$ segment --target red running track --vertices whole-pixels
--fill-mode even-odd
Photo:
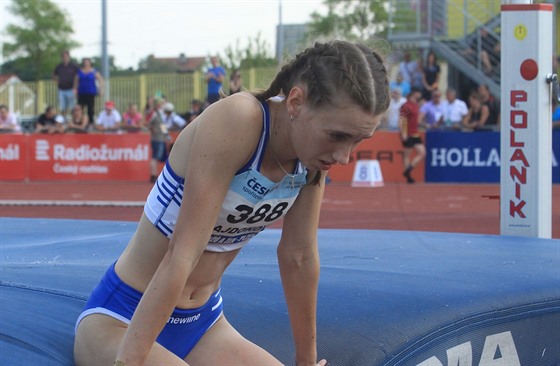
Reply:
[[[320,228],[399,230],[472,233],[485,234],[499,234],[499,199],[492,199],[487,196],[499,196],[499,185],[493,184],[389,184],[384,187],[372,188],[353,188],[346,184],[331,184],[326,187],[320,222]],[[142,204],[151,188],[148,183],[102,182],[34,182],[30,183],[0,182],[0,217],[31,217],[137,221],[142,212]],[[553,185],[553,238],[560,238],[560,185]],[[34,201],[71,201],[75,203],[86,201],[87,205],[54,205],[50,202],[32,202]],[[32,205],[21,205],[22,201],[31,201]],[[103,206],[92,205],[103,201]],[[8,200],[16,203],[4,204]],[[111,206],[111,201],[119,204]]]

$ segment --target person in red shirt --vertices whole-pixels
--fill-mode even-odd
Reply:
[[[133,103],[129,103],[128,108],[122,117],[121,125],[121,129],[122,129],[130,133],[140,131],[144,126],[144,118],[142,114],[138,112],[137,108],[137,104]]]
[[[411,177],[411,173],[415,166],[425,158],[426,154],[425,146],[419,133],[419,106],[418,102],[422,96],[421,90],[413,87],[407,97],[407,101],[402,105],[400,110],[399,127],[402,142],[404,150],[403,159],[405,169],[402,175],[407,179],[407,183],[415,183],[414,179]],[[413,149],[417,152],[411,161],[411,155]]]

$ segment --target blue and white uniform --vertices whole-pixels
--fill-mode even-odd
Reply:
[[[299,161],[293,176],[286,176],[278,183],[273,182],[260,173],[260,168],[270,133],[270,117],[267,103],[262,103],[263,115],[263,129],[257,149],[247,164],[237,172],[231,183],[225,198],[211,237],[205,250],[220,252],[231,251],[242,247],[253,237],[273,222],[284,216],[292,205],[299,194],[300,188],[306,184],[307,171]],[[148,197],[144,210],[148,219],[168,238],[172,237],[183,196],[185,180],[174,173],[168,161]]]
[[[263,176],[259,171],[270,133],[270,118],[268,105],[262,102],[263,118],[263,129],[257,149],[247,164],[237,172],[230,185],[206,249],[210,251],[221,252],[231,251],[242,247],[252,238],[273,222],[284,216],[293,204],[301,189],[306,183],[307,170],[298,162],[293,176],[285,176],[280,182],[276,183]],[[156,341],[181,358],[185,358],[204,334],[219,318],[224,310],[219,288],[209,299],[206,304],[196,309],[175,309]],[[104,314],[129,324],[143,293],[129,286],[118,277],[113,264],[93,291],[76,323],[76,328],[83,318],[91,314]],[[148,197],[144,211],[149,220],[168,238],[172,237],[183,196],[185,179],[178,176],[167,162]]]

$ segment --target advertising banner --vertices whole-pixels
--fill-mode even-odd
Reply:
[[[335,165],[329,172],[329,177],[335,182],[352,182],[355,166],[358,160],[375,160],[379,161],[384,182],[406,182],[406,178],[403,177],[404,166],[403,161],[403,146],[398,132],[380,131],[374,133],[373,137],[361,142],[356,149],[351,155],[349,164],[345,165]],[[424,182],[424,160],[412,171],[412,177],[417,182]],[[422,133],[422,139],[424,140],[424,136]]]
[[[473,133],[453,132],[430,132],[426,134],[427,149],[426,172],[426,182],[480,183],[499,183],[500,179],[500,134],[496,132],[477,132]]]
[[[25,135],[15,134],[0,134],[0,180],[23,180],[26,178],[27,158],[27,138]]]
[[[426,136],[427,149],[426,170],[426,182],[475,183],[500,183],[501,154],[500,149],[500,132],[478,132],[472,133],[450,132],[428,132]],[[560,156],[560,130],[552,130],[553,145],[552,150],[552,183],[560,183],[560,168],[558,163]]]
[[[151,157],[149,134],[110,135],[106,134],[77,135],[29,135],[29,179],[34,180],[107,180],[140,181],[147,181],[149,177],[149,165]]]

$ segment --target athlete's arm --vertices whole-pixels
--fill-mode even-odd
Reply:
[[[239,96],[214,105],[201,115],[195,125],[183,131],[175,145],[169,162],[176,172],[185,172],[185,189],[175,231],[167,252],[145,292],[134,315],[119,349],[117,360],[123,361],[129,365],[142,365],[148,353],[176,305],[189,276],[196,265],[209,239],[230,183],[237,170],[245,164],[256,147],[262,126],[262,114],[256,100],[249,100],[247,96]],[[195,133],[194,137],[188,138],[190,133]],[[184,156],[177,156],[181,153],[185,152]]]
[[[317,292],[319,273],[319,261],[317,236],[320,208],[324,190],[326,173],[322,172],[320,183],[316,185],[310,184],[304,186],[294,204],[285,217],[281,238],[277,251],[279,267],[295,343],[296,357],[296,365],[317,365],[316,334],[316,314]]]
[[[404,141],[408,138],[407,126],[408,122],[407,118],[401,115],[399,117],[399,124],[398,124],[401,137],[401,140]]]

